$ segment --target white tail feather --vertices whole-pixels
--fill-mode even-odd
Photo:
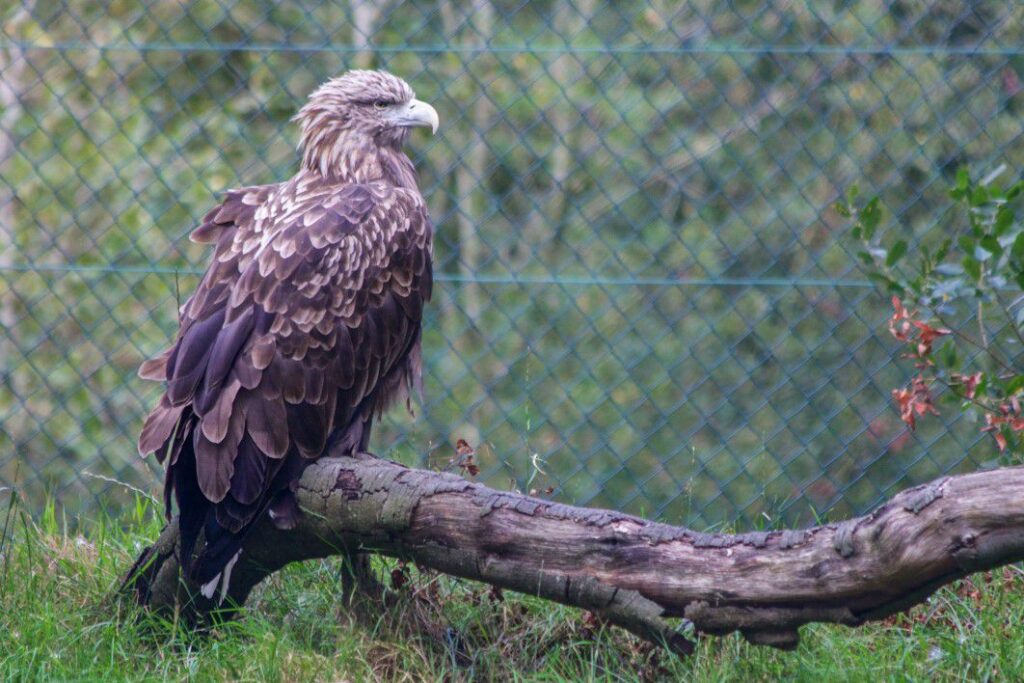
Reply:
[[[240,548],[231,559],[226,564],[224,569],[213,577],[210,581],[202,585],[200,592],[206,598],[212,600],[217,592],[218,586],[220,587],[220,594],[216,604],[222,604],[227,595],[233,568],[239,559],[241,552]]]

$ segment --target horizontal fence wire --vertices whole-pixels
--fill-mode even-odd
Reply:
[[[934,45],[910,46],[769,45],[753,46],[703,43],[695,46],[608,46],[539,45],[535,44],[458,46],[454,45],[408,46],[297,45],[291,44],[186,44],[182,43],[102,44],[71,42],[40,44],[14,40],[3,40],[3,47],[14,47],[22,50],[162,52],[250,52],[359,54],[371,50],[378,53],[476,54],[485,53],[542,54],[703,55],[726,54],[781,55],[841,55],[908,56],[914,55],[943,56],[957,55],[970,56],[1019,56],[1024,54],[1024,48],[1011,46],[997,47]]]
[[[177,327],[177,307],[197,284],[209,254],[185,237],[226,188],[284,180],[294,171],[296,132],[289,118],[318,83],[349,68],[386,68],[402,76],[442,114],[437,137],[414,135],[408,144],[435,224],[436,295],[425,315],[423,404],[414,418],[395,410],[375,431],[373,450],[415,465],[450,468],[458,438],[474,445],[483,481],[579,504],[598,505],[704,527],[733,523],[742,527],[864,512],[898,487],[987,464],[996,456],[968,417],[949,411],[908,433],[889,397],[910,373],[886,331],[888,303],[858,268],[846,222],[830,208],[852,185],[880,198],[888,218],[882,230],[923,245],[957,227],[946,192],[958,167],[1024,169],[1023,9],[1011,3],[940,0],[887,3],[722,3],[706,0],[629,3],[499,1],[236,3],[223,0],[51,4],[30,1],[0,9],[0,481],[39,508],[50,498],[74,514],[120,505],[159,485],[159,468],[135,455],[134,440],[160,389],[136,378],[137,364],[166,345]]]
[[[734,287],[738,286],[763,287],[817,286],[836,287],[875,288],[874,284],[866,280],[837,280],[798,278],[713,278],[709,279],[691,278],[641,278],[529,277],[505,276],[478,274],[461,275],[440,273],[433,278],[437,282],[448,282],[504,284],[631,286],[649,287],[668,286],[693,287]],[[198,276],[205,272],[199,268],[177,268],[170,266],[123,266],[60,264],[53,265],[11,264],[0,267],[0,271],[90,274],[133,273]]]

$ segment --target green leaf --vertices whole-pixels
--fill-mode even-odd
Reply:
[[[958,237],[957,243],[961,251],[968,255],[973,255],[976,247],[976,240],[968,235],[962,235]]]
[[[846,218],[850,218],[852,215],[849,205],[843,202],[836,202],[834,205],[834,209],[841,217]]]
[[[940,359],[945,367],[951,369],[957,366],[957,349],[955,344],[951,339],[947,339],[941,347],[938,354]]]
[[[993,228],[995,236],[1003,236],[1010,228],[1014,224],[1015,216],[1015,212],[1004,205],[999,207]]]
[[[944,260],[947,255],[948,254],[952,244],[952,238],[948,238],[943,241],[935,255],[935,262],[938,263]]]
[[[986,235],[981,238],[980,243],[981,248],[997,257],[1002,254],[1003,250],[996,237],[992,235]]]
[[[959,200],[966,196],[970,185],[970,177],[967,167],[960,167],[957,171],[955,184],[949,194],[954,200]]]
[[[906,254],[908,246],[906,240],[899,240],[889,249],[885,262],[887,267],[891,268],[897,264],[902,257]]]
[[[881,273],[875,272],[868,273],[868,278],[885,288],[889,292],[894,294],[901,295],[904,293],[905,289],[900,283]]]
[[[1007,380],[1004,386],[1004,393],[1008,396],[1012,395],[1024,389],[1024,375],[1018,374]]]
[[[979,185],[974,188],[970,195],[970,204],[974,207],[979,207],[984,205],[989,201],[990,194],[987,188]]]
[[[958,168],[956,175],[956,183],[958,188],[962,189],[966,189],[970,183],[969,168],[965,165]]]
[[[1024,261],[1024,230],[1018,234],[1013,243],[1011,249],[1011,254],[1012,258],[1018,261]]]
[[[961,260],[961,264],[962,264],[966,273],[976,282],[981,278],[982,267],[980,262],[971,256],[965,255]]]
[[[877,196],[869,200],[859,213],[860,222],[863,228],[863,235],[865,240],[871,240],[881,219],[881,209],[879,205],[879,199]]]

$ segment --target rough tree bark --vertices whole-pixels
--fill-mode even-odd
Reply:
[[[267,522],[256,525],[232,577],[229,604],[242,605],[257,583],[290,562],[357,553],[374,553],[406,559],[451,575],[476,580],[585,609],[648,640],[666,644],[679,654],[692,650],[692,643],[664,620],[675,616],[691,621],[696,633],[723,634],[738,630],[752,643],[782,648],[796,647],[799,626],[811,622],[831,622],[854,626],[910,608],[943,585],[968,574],[1024,558],[1024,468],[1008,468],[950,477],[903,491],[866,516],[814,528],[737,534],[706,534],[605,510],[580,508],[495,490],[450,474],[407,468],[392,462],[367,456],[326,458],[309,467],[300,481],[298,496],[305,515],[297,529],[284,533]],[[152,609],[173,611],[195,621],[205,619],[215,606],[179,579],[176,525],[172,522],[153,546],[145,550],[125,580],[124,589]]]

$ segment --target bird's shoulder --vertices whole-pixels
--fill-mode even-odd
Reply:
[[[191,241],[206,244],[217,244],[226,233],[233,233],[240,227],[252,226],[256,215],[282,188],[284,183],[238,187],[226,191],[221,202],[204,216],[198,227],[193,230],[189,236]]]
[[[267,219],[273,221],[273,227],[244,238],[238,245],[241,272],[228,303],[231,309],[243,309],[254,304],[271,313],[311,321],[302,327],[320,324],[329,328],[332,319],[342,319],[353,326],[368,309],[381,305],[386,292],[392,290],[401,298],[429,299],[432,226],[420,193],[381,182],[334,185],[323,183],[296,184],[281,191],[274,200]]]
[[[299,175],[286,182],[229,189],[219,204],[205,215],[199,225],[189,236],[193,242],[218,245],[217,250],[245,257],[274,241],[301,238],[303,232],[309,232],[308,236],[343,235],[365,230],[381,229],[385,235],[400,232],[424,232],[432,230],[423,197],[418,191],[392,185],[382,181],[340,184],[313,177]],[[227,254],[219,254],[222,261]]]
[[[429,226],[426,206],[422,196],[419,192],[380,181],[362,183],[334,184],[326,182],[295,183],[282,188],[278,202],[274,208],[279,229],[274,231],[274,237],[291,238],[306,238],[315,241],[331,237],[340,237],[361,232],[371,234],[379,230],[378,237],[386,237],[401,232],[420,231]]]

